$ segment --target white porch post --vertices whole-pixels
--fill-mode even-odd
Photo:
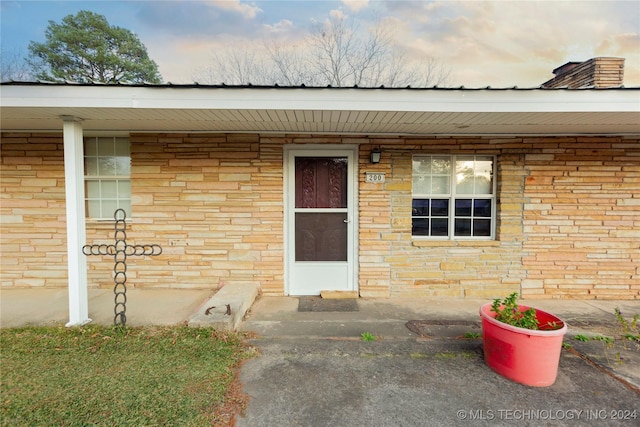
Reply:
[[[63,126],[65,180],[67,237],[69,312],[69,321],[66,325],[67,327],[83,325],[91,321],[88,317],[87,267],[86,259],[82,252],[82,248],[86,241],[84,191],[83,129],[79,119],[71,116],[62,116]]]

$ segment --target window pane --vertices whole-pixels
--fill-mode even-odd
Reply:
[[[115,145],[115,155],[121,157],[130,157],[130,144],[128,139],[126,138],[116,138]]]
[[[476,183],[475,194],[491,194],[492,192],[492,185],[491,181],[483,177],[479,177],[477,178],[476,179]]]
[[[459,156],[456,161],[456,194],[474,194],[474,164],[473,157],[467,157]]]
[[[484,156],[475,158],[467,156],[459,156],[456,160],[456,193],[461,194],[492,194],[493,158]]]
[[[98,160],[98,174],[101,176],[116,176],[115,157],[99,157]]]
[[[86,138],[84,142],[85,165],[85,178],[86,211],[88,217],[103,219],[112,219],[115,210],[121,207],[129,210],[131,206],[131,184],[128,178],[131,174],[130,143],[127,137],[100,137],[98,138]],[[128,179],[114,179],[117,177],[125,177]],[[100,180],[92,179],[99,176]]]
[[[448,216],[449,212],[448,206],[449,206],[449,199],[433,199],[431,202],[431,216]]]
[[[429,176],[421,175],[413,175],[413,194],[430,194],[431,190],[431,179]]]
[[[427,199],[414,199],[412,202],[412,215],[415,216],[428,216],[429,214],[429,200]]]
[[[456,193],[461,195],[465,195],[474,194],[474,186],[473,177],[466,176],[463,178],[459,175],[456,182]]]
[[[98,218],[113,218],[114,214],[118,207],[117,202],[117,200],[104,200],[103,198],[101,212],[101,216]]]
[[[472,164],[475,159],[475,156],[471,155],[458,155],[460,156],[456,156],[456,168],[458,167],[458,163],[468,163],[471,162]]]
[[[413,170],[414,174],[431,174],[431,157],[415,157],[413,160]]]
[[[101,217],[100,206],[101,205],[99,200],[89,200],[86,206],[87,212],[89,216],[95,218],[99,218]]]
[[[296,182],[295,187],[295,208],[347,208],[347,159],[341,157],[331,158],[327,157],[313,158],[298,157],[295,161]]]
[[[97,156],[97,150],[96,139],[94,138],[88,138],[90,139],[86,139],[84,144],[85,148],[85,155],[88,156]]]
[[[131,197],[131,185],[129,180],[119,180],[118,183],[118,197],[121,198],[127,199]]]
[[[116,166],[116,175],[121,176],[126,176],[130,175],[130,157],[117,157],[115,158]]]
[[[474,229],[473,236],[491,236],[491,219],[475,219],[473,223]]]
[[[129,200],[120,200],[119,203],[119,208],[124,209],[127,217],[129,217],[131,214],[131,201]]]
[[[96,199],[100,198],[100,182],[98,181],[85,181],[85,194],[87,198]]]
[[[448,236],[448,218],[432,218],[431,235],[434,236]]]
[[[432,170],[431,173],[434,174],[443,174],[450,175],[451,171],[451,159],[448,157],[433,157],[431,165]]]
[[[480,156],[472,155],[446,156],[418,155],[413,158],[413,172],[412,179],[414,199],[412,203],[412,222],[414,235],[435,236],[464,237],[491,237],[495,221],[493,187],[493,172],[495,161],[493,156]],[[475,195],[482,195],[477,200]],[[429,227],[428,233],[424,230]]]
[[[456,218],[454,224],[455,228],[455,232],[454,232],[456,236],[471,236],[471,220],[469,219],[462,219]]]
[[[101,181],[101,197],[103,198],[116,199],[118,195],[117,186],[117,182],[115,181]]]
[[[114,138],[97,138],[98,154],[100,156],[115,156],[114,142]]]
[[[455,201],[455,215],[458,216],[471,216],[471,210],[472,200],[470,199],[459,199]]]
[[[491,217],[491,200],[483,199],[474,200],[474,217]]]
[[[475,174],[476,178],[475,183],[475,194],[492,194],[493,186],[492,182],[493,172],[493,159],[489,157],[477,157],[476,161],[475,170]]]
[[[429,219],[425,218],[413,218],[412,223],[412,234],[419,236],[429,236]]]
[[[347,227],[345,221],[347,217],[346,213],[295,213],[295,253],[296,261],[347,261],[347,237],[346,239]]]
[[[89,157],[85,158],[85,175],[88,176],[97,176],[98,174],[98,162],[96,157]]]
[[[431,194],[450,194],[450,180],[449,176],[432,176],[432,183]]]

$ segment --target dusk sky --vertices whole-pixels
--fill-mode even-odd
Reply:
[[[9,1],[1,0],[1,52],[27,54],[29,41],[43,42],[49,19],[59,23],[64,16],[86,9],[104,15],[110,23],[134,31],[146,46],[150,57],[157,62],[165,83],[193,83],[195,72],[208,64],[214,50],[238,41],[260,45],[266,40],[276,39],[289,44],[297,44],[315,24],[336,15],[352,21],[365,29],[377,20],[383,20],[396,29],[397,42],[412,58],[432,57],[451,69],[448,86],[483,87],[534,87],[553,77],[551,70],[569,61],[583,61],[593,57],[610,56],[626,58],[625,87],[640,87],[640,7],[638,1],[401,1],[348,0],[336,1],[251,1],[229,0],[188,1]]]

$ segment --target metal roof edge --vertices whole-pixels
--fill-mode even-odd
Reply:
[[[101,87],[148,88],[152,89],[156,88],[189,89],[266,89],[289,90],[299,89],[312,90],[363,90],[372,91],[376,90],[393,91],[407,90],[414,91],[507,91],[511,90],[518,91],[598,91],[621,90],[640,90],[640,86],[634,87],[619,86],[613,87],[595,87],[591,86],[578,88],[560,87],[549,87],[539,86],[522,88],[517,86],[503,87],[476,87],[472,88],[463,86],[449,87],[434,86],[430,87],[414,87],[410,86],[400,87],[388,87],[383,85],[374,87],[364,86],[308,86],[303,84],[295,86],[267,85],[261,85],[245,84],[241,85],[215,84],[200,84],[196,82],[192,83],[176,84],[169,82],[160,84],[142,83],[109,84],[97,82],[90,83],[63,81],[11,81],[0,82],[0,86],[44,86]]]

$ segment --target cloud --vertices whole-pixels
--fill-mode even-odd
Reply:
[[[291,32],[294,28],[293,22],[287,19],[283,19],[273,25],[269,24],[264,24],[264,28],[271,34],[278,34],[287,33]]]
[[[596,56],[625,56],[625,86],[640,86],[640,14],[634,1],[558,1],[551,4],[547,2],[491,2],[424,1],[328,2],[255,2],[211,0],[206,2],[142,2],[148,6],[138,17],[145,20],[148,36],[143,40],[167,79],[189,81],[192,70],[206,63],[214,50],[240,39],[259,44],[272,39],[290,45],[298,45],[310,25],[321,23],[330,17],[353,19],[360,28],[368,28],[378,22],[393,23],[398,44],[407,48],[407,54],[419,59],[430,57],[451,68],[449,83],[456,86],[478,87],[537,86],[552,77],[551,70],[569,61],[583,61]]]
[[[343,3],[353,12],[357,12],[369,6],[369,0],[342,0]]]
[[[622,1],[556,1],[551,8],[549,2],[464,2],[442,1],[438,2],[386,2],[387,12],[405,24],[400,34],[405,45],[416,55],[422,54],[437,58],[452,68],[450,84],[470,86],[536,86],[552,77],[551,70],[568,61],[583,61],[595,56],[626,56],[625,84],[629,86],[635,81],[640,68],[638,32],[640,17],[636,2]]]
[[[557,63],[561,66],[560,62],[564,60],[567,56],[567,52],[565,48],[547,47],[541,47],[537,48],[534,48],[532,52],[532,56],[540,59],[540,61]]]
[[[632,55],[640,55],[640,34],[636,33],[625,33],[621,34],[616,34],[605,39],[595,48],[596,55],[609,56],[613,55],[617,56]]]
[[[211,4],[220,9],[234,12],[239,14],[246,19],[254,19],[259,13],[264,11],[254,4],[241,3],[240,0],[209,0]]]
[[[346,18],[347,16],[342,10],[338,9],[334,9],[329,12],[329,15],[332,19],[337,20],[342,20]]]
[[[136,17],[147,27],[147,31],[157,37],[191,37],[195,36],[204,37],[217,36],[223,34],[233,34],[249,36],[258,36],[262,27],[256,18],[261,9],[257,7],[235,1],[210,0],[206,2],[187,1],[183,2],[169,1],[140,2],[140,8]]]

